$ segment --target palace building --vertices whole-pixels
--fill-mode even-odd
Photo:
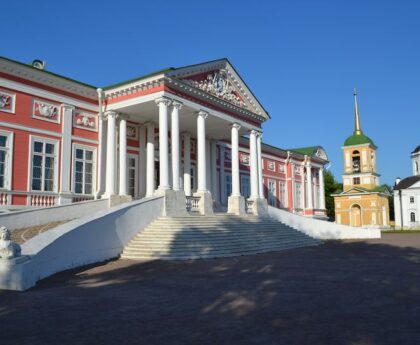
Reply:
[[[169,68],[101,89],[48,71],[43,61],[35,60],[31,65],[0,57],[0,206],[3,210],[20,208],[54,206],[108,197],[113,204],[162,193],[175,201],[176,207],[207,214],[217,210],[240,214],[247,212],[261,213],[267,204],[309,217],[325,218],[325,207],[323,169],[328,160],[324,148],[317,146],[286,150],[262,143],[262,124],[270,120],[270,116],[228,60],[224,59],[178,68]],[[375,211],[377,224],[386,224],[388,207],[383,192],[366,192],[379,184],[374,164],[375,147],[371,141],[359,141],[364,135],[355,133],[354,140],[345,145],[346,172],[345,179],[346,192],[370,204],[357,203],[363,215],[363,225],[374,217],[365,214],[364,207],[380,210],[384,207],[384,214]],[[342,195],[336,197],[337,214],[343,223],[349,222],[344,209],[357,207],[348,203],[350,196]],[[360,171],[353,171],[358,156]]]
[[[374,226],[385,227],[389,226],[389,205],[388,200],[390,193],[386,186],[381,186],[379,180],[380,175],[377,173],[376,156],[376,152],[377,148],[372,140],[364,134],[361,128],[358,107],[356,90],[354,90],[354,103],[355,129],[352,135],[346,139],[342,148],[344,157],[343,191],[338,194],[334,194],[336,223],[358,227]]]

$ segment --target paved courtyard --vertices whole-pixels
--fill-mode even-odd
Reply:
[[[148,262],[142,263],[119,260],[81,269],[60,273],[41,282],[34,288],[24,293],[0,291],[0,344],[183,344],[332,344],[377,345],[392,344],[420,344],[420,234],[398,235],[389,233],[380,240],[327,243],[323,246],[299,249],[285,252],[226,259],[185,262]]]

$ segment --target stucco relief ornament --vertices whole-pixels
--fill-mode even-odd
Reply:
[[[235,89],[231,83],[227,78],[227,71],[223,69],[210,74],[208,74],[205,80],[198,81],[194,80],[184,80],[189,84],[204,91],[214,95],[224,100],[243,108],[247,108],[245,103],[239,96],[236,92]]]
[[[90,128],[94,128],[95,126],[95,122],[94,120],[90,121],[89,117],[81,115],[82,116],[78,116],[76,120],[77,125]]]
[[[137,132],[135,127],[133,126],[127,126],[127,137],[132,138],[136,138],[137,136]]]
[[[0,95],[0,108],[4,108],[6,109],[10,107],[10,103],[11,97],[7,95],[1,94]]]
[[[41,102],[37,102],[36,104],[35,111],[35,115],[45,117],[52,119],[56,119],[57,117],[58,112],[58,108],[55,106],[48,104],[43,103]]]
[[[12,241],[11,240],[11,236],[10,232],[6,227],[2,226],[1,228],[0,226],[0,259],[13,259],[13,258],[21,256],[21,249],[20,245]]]

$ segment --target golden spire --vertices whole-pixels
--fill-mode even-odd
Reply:
[[[357,97],[357,91],[355,87],[353,90],[354,99],[354,103],[355,121],[355,129],[354,133],[355,135],[359,135],[363,134],[362,130],[361,130],[359,114],[358,110]]]

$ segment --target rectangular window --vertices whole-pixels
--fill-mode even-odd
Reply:
[[[127,158],[127,172],[128,194],[132,196],[133,198],[136,197],[137,193],[137,179],[138,181],[137,174],[137,157],[134,155],[129,155]]]
[[[296,208],[300,209],[301,207],[301,185],[300,183],[296,183],[295,186],[295,202]]]
[[[414,203],[414,196],[410,196],[410,203]]]
[[[9,180],[10,182],[10,173],[9,169],[11,166],[11,159],[10,161],[11,154],[10,150],[12,138],[11,137],[12,133],[7,134],[2,132],[0,134],[0,189],[9,189],[10,187]]]
[[[282,182],[280,182],[280,207],[286,207],[286,184]]]
[[[276,202],[277,201],[276,196],[276,181],[274,180],[268,180],[268,202],[270,206],[272,206],[277,207]]]
[[[232,179],[230,174],[226,174],[225,177],[226,188],[226,192],[228,197],[231,195],[232,191]]]
[[[93,191],[94,169],[94,149],[76,146],[74,150],[74,193],[79,194],[83,194],[92,195]]]
[[[247,175],[242,175],[241,178],[241,194],[245,199],[249,198],[250,194],[250,177]]]
[[[356,177],[354,178],[353,179],[353,185],[360,185],[360,177]]]
[[[32,173],[31,190],[34,191],[53,192],[55,190],[55,186],[57,157],[57,144],[43,139],[34,139],[32,143],[32,157],[31,161],[32,165]]]

